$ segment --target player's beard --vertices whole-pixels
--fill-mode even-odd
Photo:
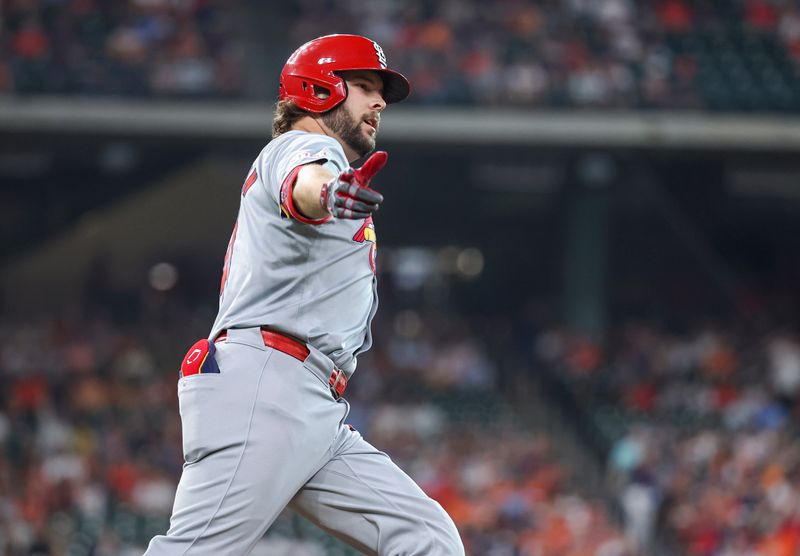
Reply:
[[[322,114],[322,120],[329,129],[334,133],[357,154],[362,157],[374,150],[376,145],[374,137],[367,136],[361,129],[362,121],[357,121],[351,112],[342,104],[332,110]]]

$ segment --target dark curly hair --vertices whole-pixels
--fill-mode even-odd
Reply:
[[[275,138],[284,133],[291,130],[292,126],[303,117],[308,115],[309,113],[297,107],[295,103],[289,100],[281,100],[276,104],[275,113],[272,124],[272,137]]]

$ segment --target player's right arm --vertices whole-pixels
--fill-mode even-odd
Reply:
[[[367,160],[362,167],[355,170],[349,168],[337,176],[318,164],[308,164],[300,167],[292,191],[292,202],[294,210],[300,211],[305,218],[316,220],[330,216],[338,218],[357,219],[366,218],[378,209],[383,200],[383,196],[369,187],[372,177],[384,166],[388,156],[385,152],[378,151]]]
[[[333,218],[362,219],[373,213],[383,200],[383,196],[369,187],[370,180],[384,165],[388,156],[385,152],[375,152],[359,169],[350,168],[342,150],[330,145],[331,139],[326,137],[316,137],[312,134],[288,136],[280,156],[274,165],[269,165],[269,158],[261,162],[261,176],[273,171],[279,188],[269,190],[278,193],[278,201],[284,214],[300,222],[315,225],[324,223]],[[289,155],[284,154],[288,149]]]
[[[321,189],[336,177],[332,172],[320,164],[311,163],[301,166],[297,174],[292,193],[294,207],[306,218],[316,220],[325,218],[330,215],[320,202]]]

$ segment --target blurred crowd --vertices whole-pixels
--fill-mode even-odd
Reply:
[[[143,530],[118,530],[114,524],[121,513],[163,516],[169,513],[181,464],[180,443],[181,433],[175,400],[175,374],[158,365],[152,353],[137,333],[120,328],[107,319],[79,319],[71,318],[28,323],[4,322],[2,328],[4,338],[0,346],[0,374],[5,385],[0,394],[0,533],[0,554],[21,554],[124,554],[125,543],[132,543]],[[92,523],[104,525],[97,531],[87,526]]]
[[[800,11],[794,2],[779,0],[740,0],[696,3],[685,0],[516,0],[499,5],[471,0],[393,2],[386,0],[371,2],[301,0],[271,15],[285,20],[285,38],[242,32],[242,21],[253,5],[215,0],[130,0],[120,1],[3,0],[0,40],[0,91],[20,93],[97,94],[238,97],[252,95],[244,81],[243,51],[273,49],[277,43],[295,46],[322,34],[349,32],[375,38],[387,52],[390,65],[407,74],[412,84],[411,103],[442,105],[475,104],[490,106],[647,108],[745,110],[800,110]]]
[[[628,537],[647,547],[659,529],[667,530],[683,555],[699,556],[791,556],[800,552],[800,438],[795,424],[800,413],[800,338],[795,331],[746,322],[736,323],[707,323],[678,332],[644,322],[631,322],[617,328],[603,346],[577,333],[555,329],[539,336],[536,353],[541,361],[559,371],[580,405],[589,409],[596,423],[612,442],[609,465],[626,523]]]
[[[0,24],[0,92],[97,95],[166,96],[234,96],[242,93],[242,48],[229,21],[231,9],[236,3],[211,0],[129,0],[118,2],[95,0],[60,1],[56,0],[3,0]]]
[[[295,43],[325,32],[331,20],[342,21],[348,30],[374,38],[387,52],[389,64],[405,72],[411,81],[414,100],[424,103],[464,103],[560,106],[573,105],[630,106],[642,102],[655,105],[673,103],[692,105],[698,103],[691,70],[683,60],[676,60],[664,43],[663,26],[668,25],[674,16],[661,17],[651,4],[620,0],[584,1],[579,0],[556,2],[540,0],[517,1],[504,4],[502,10],[492,4],[470,0],[435,3],[415,2],[405,3],[375,2],[365,8],[353,2],[333,3],[310,0],[303,3],[292,35]],[[684,8],[687,17],[690,12],[685,3],[674,2]]]
[[[791,91],[796,87],[797,68],[786,56],[796,60],[800,54],[800,13],[795,3],[776,0],[742,0],[698,3],[685,0],[660,0],[646,3],[632,0],[517,0],[500,5],[470,0],[431,2],[331,2],[308,0],[299,3],[291,40],[298,44],[314,36],[331,32],[330,21],[340,22],[340,28],[376,39],[387,52],[390,65],[406,72],[412,84],[412,101],[431,104],[477,103],[482,105],[699,108],[769,108],[791,107]],[[744,87],[756,90],[755,106],[750,106]],[[742,85],[742,97],[728,98],[729,88],[737,94]],[[734,104],[726,107],[718,97]]]
[[[181,466],[181,429],[176,400],[176,361],[192,337],[182,335],[206,332],[210,308],[190,310],[164,293],[150,292],[141,318],[121,320],[99,311],[82,310],[37,321],[20,322],[5,320],[0,325],[0,464],[0,554],[85,555],[101,556],[141,554],[151,536],[165,531]],[[619,528],[614,526],[603,503],[581,494],[568,470],[556,456],[549,437],[522,426],[496,388],[499,369],[469,321],[449,312],[426,315],[413,311],[392,311],[385,307],[374,327],[378,345],[363,357],[347,395],[353,407],[349,421],[371,441],[386,451],[450,512],[458,524],[470,554],[550,556],[629,556],[633,554]],[[258,548],[264,554],[353,554],[340,547],[313,550],[315,540],[269,536]]]

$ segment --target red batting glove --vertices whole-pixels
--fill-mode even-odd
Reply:
[[[323,185],[320,196],[320,203],[323,209],[336,218],[361,219],[368,217],[377,210],[384,199],[382,195],[368,186],[371,180],[384,165],[388,159],[388,154],[383,151],[377,151],[370,156],[360,168],[356,169],[349,168],[343,172],[336,178]]]

